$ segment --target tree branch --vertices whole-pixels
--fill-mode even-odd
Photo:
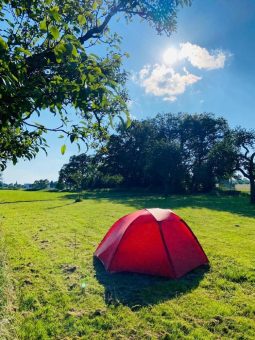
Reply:
[[[252,165],[254,163],[255,157],[255,152],[251,155],[251,160],[250,158]]]
[[[246,151],[244,157],[245,158],[248,160],[250,159],[247,157],[249,153],[249,150],[243,143],[242,146]]]
[[[92,38],[97,38],[99,34],[103,32],[106,27],[113,16],[117,13],[120,8],[120,6],[115,6],[111,11],[105,18],[104,22],[99,26],[94,27],[86,32],[86,34],[79,38],[80,43],[82,43],[82,44],[86,41]]]
[[[60,126],[56,128],[47,128],[43,125],[37,125],[26,122],[24,122],[25,125],[46,131],[58,132],[62,132],[68,135],[69,137],[70,133],[69,132],[63,129],[62,130],[63,124]]]
[[[236,171],[240,171],[243,175],[245,177],[249,179],[250,179],[250,177],[243,169],[238,166],[233,170]]]

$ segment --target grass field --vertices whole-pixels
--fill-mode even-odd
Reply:
[[[243,192],[249,192],[250,190],[250,185],[248,184],[236,184],[235,186],[235,190]]]
[[[88,193],[82,202],[74,204],[74,195],[66,193],[7,191],[0,191],[0,327],[0,339],[185,339],[255,339],[255,208],[250,205],[248,199],[245,195],[239,197],[193,196],[178,196],[168,197],[100,192]],[[93,253],[97,245],[113,222],[123,215],[144,207],[171,208],[184,218],[196,234],[210,260],[210,268],[199,268],[178,281],[132,274],[107,274],[98,262],[93,261]]]

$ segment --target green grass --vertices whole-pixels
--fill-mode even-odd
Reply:
[[[75,194],[62,193],[8,191],[0,191],[0,231],[1,235],[0,302],[0,339],[7,339],[112,339],[255,339],[255,209],[250,205],[246,196],[235,197],[197,196],[175,196],[167,198],[159,196],[139,195],[105,191],[87,193],[82,202],[74,203]],[[132,274],[107,274],[99,263],[93,260],[93,253],[98,243],[112,224],[123,215],[144,207],[171,208],[185,219],[197,236],[210,260],[210,269],[200,268],[177,281]]]

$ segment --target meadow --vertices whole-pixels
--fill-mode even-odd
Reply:
[[[0,339],[255,339],[255,207],[250,205],[248,195],[244,194],[237,196],[167,196],[105,191],[85,192],[83,202],[74,203],[75,194],[67,193],[11,191],[0,191]],[[185,219],[198,238],[210,260],[210,266],[199,268],[178,280],[172,280],[135,274],[107,274],[102,265],[92,258],[96,247],[110,226],[120,217],[138,209],[151,207],[170,208]]]

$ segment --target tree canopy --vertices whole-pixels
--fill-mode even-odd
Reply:
[[[255,203],[255,130],[249,130],[239,127],[234,129],[231,135],[226,138],[228,147],[229,150],[229,145],[233,145],[231,154],[228,150],[228,157],[232,157],[234,160],[234,170],[240,172],[244,178],[248,179],[250,183],[250,195],[251,203]]]
[[[89,188],[119,186],[152,188],[168,193],[177,193],[186,192],[190,193],[209,192],[215,189],[216,184],[223,180],[227,180],[239,174],[239,183],[246,179],[250,184],[251,202],[255,204],[255,131],[239,128],[231,129],[225,119],[208,113],[196,114],[181,113],[177,114],[167,113],[169,114],[158,114],[155,118],[147,119],[140,121],[134,120],[129,128],[125,129],[121,124],[116,133],[111,136],[104,149],[89,156],[83,154],[71,157],[70,162],[62,167],[59,178],[59,184],[64,188],[73,190],[77,188],[72,181],[73,174],[80,172],[83,178],[80,188],[84,189]],[[85,159],[85,164],[81,161]]]
[[[109,22],[117,15],[123,16],[129,24],[135,16],[148,22],[158,33],[170,35],[176,28],[177,9],[181,6],[190,4],[190,0],[155,0],[141,1],[111,0],[69,0],[65,1],[55,0],[0,0],[0,7],[0,134],[0,164],[3,169],[9,159],[15,163],[19,157],[33,158],[40,149],[48,146],[43,134],[48,131],[55,131],[63,135],[67,135],[71,142],[77,142],[80,137],[83,141],[94,140],[106,139],[108,127],[113,124],[113,118],[118,116],[122,118],[124,113],[129,119],[127,105],[128,96],[125,86],[127,74],[122,67],[122,59],[124,54],[120,49],[121,37],[115,32],[111,32]],[[60,124],[56,127],[46,126],[40,122],[40,115],[57,116]],[[105,46],[104,53],[95,54],[94,46],[99,45]],[[77,116],[77,122],[70,121],[70,111]],[[63,145],[62,152],[66,151]]]
[[[228,178],[233,175],[235,158],[226,155],[225,139],[231,132],[226,120],[207,113],[193,115],[184,113],[176,114],[159,114],[154,118],[141,121],[133,121],[128,130],[120,126],[117,133],[111,136],[103,152],[98,152],[93,156],[83,155],[71,158],[69,163],[61,169],[59,179],[68,189],[74,189],[75,186],[67,187],[62,178],[69,177],[70,169],[72,174],[78,171],[84,171],[84,188],[91,188],[103,183],[97,179],[107,176],[118,179],[123,178],[121,184],[127,186],[156,188],[166,193],[195,192],[208,192],[214,189],[217,181],[222,178]],[[78,160],[83,157],[90,163],[90,170]],[[86,181],[89,176],[90,181]]]

